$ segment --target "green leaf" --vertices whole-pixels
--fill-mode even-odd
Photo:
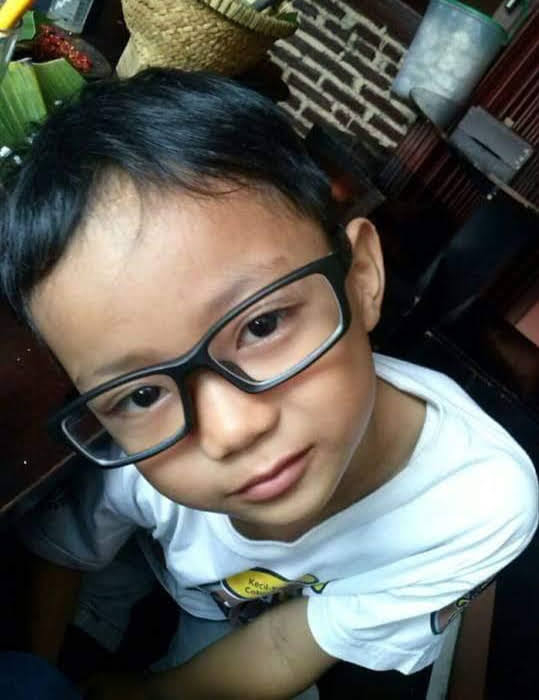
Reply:
[[[29,139],[39,128],[42,123],[58,103],[76,97],[87,81],[63,58],[47,62],[34,64],[28,59],[12,62],[8,66],[4,79],[0,85],[0,181],[14,166],[15,161],[12,156],[5,156],[6,146],[9,152],[20,154],[28,147]]]
[[[23,17],[21,30],[20,30],[18,39],[22,41],[27,41],[33,39],[36,33],[35,16],[33,10],[25,13]]]
[[[47,114],[47,109],[31,62],[26,58],[25,60],[10,63],[3,81],[0,85],[0,147],[7,146],[12,150],[25,141],[32,131],[34,125],[39,124],[44,120]]]
[[[59,58],[46,62],[33,64],[34,71],[42,93],[44,101],[49,112],[59,103],[72,98],[79,93],[86,83],[84,79],[76,69],[64,58]]]

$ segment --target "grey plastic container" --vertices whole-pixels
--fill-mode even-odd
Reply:
[[[401,68],[392,86],[392,91],[401,98],[409,99],[411,89],[417,87],[425,88],[456,102],[464,102],[497,54],[508,39],[507,33],[494,19],[456,0],[431,0],[424,17],[406,55]]]

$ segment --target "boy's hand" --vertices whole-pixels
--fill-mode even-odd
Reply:
[[[84,700],[148,700],[148,696],[146,692],[146,677],[140,674],[130,673],[99,673],[93,675],[82,684],[81,690]]]

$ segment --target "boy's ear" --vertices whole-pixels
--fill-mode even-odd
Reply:
[[[383,259],[379,237],[375,227],[370,221],[364,218],[353,218],[346,226],[346,232],[351,243],[353,257],[349,277],[352,287],[351,291],[355,291],[360,305],[364,325],[367,332],[372,331],[378,322],[380,315],[385,283]]]

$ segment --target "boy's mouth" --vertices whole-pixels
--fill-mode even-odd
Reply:
[[[260,502],[274,499],[282,495],[296,484],[302,477],[307,467],[312,446],[281,459],[269,469],[251,478],[239,489],[232,494],[253,502]]]

